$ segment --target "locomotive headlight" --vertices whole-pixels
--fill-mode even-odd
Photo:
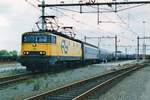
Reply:
[[[28,55],[30,53],[28,51],[24,51],[23,53],[24,55]]]
[[[24,50],[23,54],[25,55],[26,53]]]
[[[29,53],[30,52],[26,52],[27,56]]]
[[[44,51],[40,51],[40,55],[45,55],[47,53]]]
[[[44,55],[47,53],[44,51],[41,53]]]
[[[43,53],[41,50],[40,54],[42,55]]]

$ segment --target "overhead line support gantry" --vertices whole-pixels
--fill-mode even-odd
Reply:
[[[117,12],[121,10],[117,9],[117,5],[127,5],[142,4],[150,4],[150,1],[134,1],[122,2],[118,2],[114,1],[116,2],[90,2],[82,3],[84,2],[74,3],[68,3],[64,4],[66,3],[54,4],[40,4],[37,6],[42,7],[42,9],[46,8],[47,7],[52,7],[50,8],[55,7],[81,7],[79,9],[79,13],[96,13],[94,12],[89,12],[91,11],[83,12],[83,7],[85,6],[89,6],[89,7],[93,6],[97,6],[97,9],[96,9],[98,24],[102,22],[102,20],[101,22],[99,18],[100,14],[99,13],[101,12],[99,6],[106,6],[104,5],[111,7],[114,5],[115,7],[114,11],[109,11],[112,12]]]
[[[72,3],[68,4],[70,3],[66,4],[51,4],[39,5],[39,7],[55,7],[68,6],[85,6],[98,5],[109,5],[107,6],[115,5],[119,5],[132,4],[150,4],[150,1],[131,1],[129,2],[107,2],[93,3]]]

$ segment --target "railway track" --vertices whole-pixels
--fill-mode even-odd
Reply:
[[[33,75],[37,74],[35,73],[25,73],[21,74],[10,76],[0,78],[0,87],[8,85],[14,83],[24,80],[28,79],[32,77],[33,77]]]
[[[126,76],[130,73],[138,69],[143,67],[142,65],[137,67],[135,66],[134,66],[126,68],[111,72],[107,73],[103,75],[94,77],[80,81],[64,86],[60,87],[56,89],[44,92],[40,94],[35,95],[31,97],[24,99],[27,100],[83,100],[97,91],[103,90],[114,81],[116,81],[120,79],[118,78],[122,78]]]

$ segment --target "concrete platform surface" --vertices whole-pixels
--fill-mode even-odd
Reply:
[[[98,93],[97,96],[93,97],[92,96],[92,100],[150,100],[150,66],[148,66],[144,68],[139,70],[138,71],[134,73],[130,76],[126,78],[122,81],[116,85],[103,95],[98,97]]]

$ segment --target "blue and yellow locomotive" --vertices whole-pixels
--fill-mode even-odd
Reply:
[[[78,64],[85,64],[86,62],[91,63],[97,63],[99,59],[99,50],[97,47],[90,44],[85,43],[79,40],[75,39],[56,31],[38,31],[36,32],[28,32],[23,34],[22,37],[21,57],[20,60],[21,64],[27,67],[27,70],[36,71],[34,70],[42,71],[40,70],[45,70],[57,67],[66,66]]]

